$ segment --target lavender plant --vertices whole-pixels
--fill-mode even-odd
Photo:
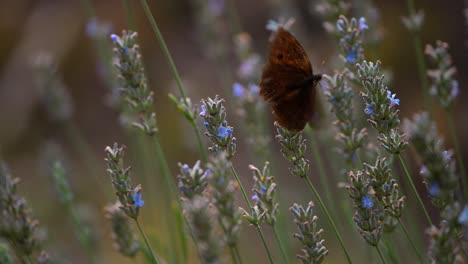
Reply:
[[[130,224],[129,219],[122,209],[121,210],[122,204],[117,201],[116,203],[106,206],[105,210],[107,219],[111,222],[112,234],[112,239],[114,242],[114,248],[123,255],[130,258],[134,258],[140,250],[140,246],[136,237],[132,229]]]
[[[38,221],[33,218],[31,209],[24,198],[17,193],[18,178],[12,178],[6,164],[3,162],[0,163],[0,211],[1,215],[0,228],[0,237],[7,241],[15,253],[18,260],[24,263],[31,263],[36,262],[47,263],[46,252],[42,253],[42,242],[39,233]]]
[[[299,233],[294,233],[293,236],[297,238],[303,245],[301,252],[302,253],[296,256],[305,264],[311,263],[312,264],[318,264],[322,263],[325,257],[328,253],[328,249],[324,245],[324,241],[321,237],[322,232],[323,234],[323,229],[318,229],[317,225],[318,217],[313,214],[313,210],[314,206],[313,202],[310,202],[305,210],[301,205],[294,204],[290,209],[294,217],[294,221],[298,229]]]

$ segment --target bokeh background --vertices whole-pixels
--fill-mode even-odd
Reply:
[[[119,122],[119,114],[108,105],[109,86],[108,73],[98,54],[97,34],[119,33],[128,26],[125,16],[123,1],[109,0],[80,1],[40,0],[0,0],[0,136],[1,156],[9,165],[14,176],[21,178],[19,192],[27,198],[47,234],[46,247],[52,256],[79,263],[84,260],[84,253],[73,233],[71,221],[58,202],[46,164],[47,145],[52,141],[61,148],[69,173],[71,184],[82,212],[94,226],[101,262],[123,263],[127,261],[112,250],[109,226],[103,216],[103,206],[111,201],[95,186],[102,184],[111,192],[111,187],[105,170],[104,147],[115,142],[132,145]],[[198,26],[203,18],[197,8],[201,1],[177,0],[173,1],[154,0],[149,3],[192,99],[196,103],[202,98],[219,94],[227,98],[233,97],[225,91],[230,91],[239,61],[235,58],[232,43],[224,48],[227,58],[220,63],[209,55],[213,46],[203,34],[204,30]],[[254,47],[264,60],[267,52],[269,32],[265,29],[266,21],[280,17],[296,17],[296,22],[292,30],[307,51],[316,71],[332,73],[337,52],[334,40],[322,27],[322,18],[313,10],[317,1],[296,0],[292,1],[266,0],[257,1],[233,0],[224,7],[236,13],[240,28],[251,35]],[[174,175],[178,172],[177,161],[191,164],[198,159],[196,145],[189,126],[166,96],[169,92],[178,93],[170,71],[138,1],[132,0],[132,7],[150,85],[155,94],[155,108],[163,147]],[[391,88],[401,100],[401,119],[423,109],[423,98],[411,36],[401,23],[401,17],[408,14],[406,1],[372,1],[379,15],[378,26],[384,39],[366,55],[369,60],[381,60],[385,68],[391,71]],[[465,91],[468,81],[467,69],[468,65],[467,26],[463,11],[465,7],[463,1],[426,1],[416,1],[417,8],[425,11],[425,22],[421,34],[423,42],[433,44],[439,39],[449,43],[461,90],[454,112],[463,156],[468,162],[468,123],[466,119],[468,112],[468,95]],[[71,120],[65,125],[54,122],[47,113],[37,82],[33,62],[43,51],[48,53],[56,60],[58,73],[70,95],[72,110]],[[295,201],[304,204],[311,199],[308,192],[301,189],[301,182],[290,174],[285,161],[277,158],[277,176],[282,194],[283,210]],[[144,186],[144,195],[153,192],[156,199],[148,200],[142,219],[152,235],[162,240],[167,235],[157,210],[158,183],[154,186]],[[243,224],[241,251],[248,255],[258,255],[259,263],[265,260],[260,242],[247,224]],[[239,140],[238,152],[234,161],[246,186],[251,185],[251,175],[247,168],[249,162],[249,148]],[[445,136],[447,147],[452,145],[444,112],[436,106],[435,117],[439,131]],[[138,182],[141,155],[133,154],[129,148],[127,163],[135,166],[136,173],[134,181]],[[86,3],[91,3],[101,28],[90,29],[90,13]],[[366,6],[359,6],[359,1],[349,1],[356,4],[352,11],[357,18],[368,11]],[[228,103],[228,114],[234,125],[238,124],[234,109]],[[270,149],[279,154],[277,143],[273,142]],[[90,176],[89,163],[98,168]],[[413,174],[417,176],[418,166],[412,165]],[[226,25],[226,38],[233,38]],[[420,240],[424,239],[422,226],[419,232]],[[110,45],[112,41],[107,37],[102,40]],[[293,247],[298,247],[296,241],[289,240]],[[289,213],[284,210],[285,217],[291,221]],[[332,253],[327,259],[333,263],[334,257]],[[328,147],[321,144],[323,151]],[[294,227],[290,224],[291,233]]]

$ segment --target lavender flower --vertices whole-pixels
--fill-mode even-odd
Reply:
[[[209,138],[213,145],[209,149],[215,153],[220,150],[226,152],[228,160],[232,158],[235,153],[236,149],[236,139],[233,135],[233,128],[229,126],[226,120],[227,115],[223,104],[224,100],[219,98],[217,95],[214,99],[209,98],[205,100],[204,98],[202,102],[200,114],[204,119],[206,123],[205,127],[207,131],[205,134]]]
[[[302,132],[293,132],[286,129],[282,127],[275,121],[275,125],[277,129],[277,133],[276,138],[282,147],[281,151],[284,157],[294,165],[290,170],[293,174],[302,178],[306,177],[309,170],[309,162],[304,156],[306,149],[306,140],[302,136]]]
[[[345,1],[327,0],[323,0],[318,3],[315,7],[315,11],[320,14],[323,18],[322,24],[324,28],[327,32],[336,34],[336,31],[343,30],[342,28],[335,28],[335,24],[340,15],[348,15],[351,5]]]
[[[265,162],[265,164],[262,171],[261,171],[253,165],[249,165],[249,169],[253,172],[254,185],[253,188],[254,196],[256,197],[255,201],[255,205],[258,206],[259,210],[265,213],[265,219],[266,223],[273,226],[276,222],[279,209],[279,205],[276,201],[276,189],[277,185],[274,181],[274,177],[270,175],[270,166],[269,162]]]
[[[157,129],[155,113],[151,111],[153,103],[153,92],[148,88],[147,81],[140,51],[140,48],[137,43],[137,33],[130,31],[123,31],[121,37],[114,34],[110,35],[114,46],[114,66],[117,77],[120,83],[120,95],[124,104],[122,120],[128,120],[131,125],[139,129],[150,136],[156,133]]]
[[[122,211],[130,218],[137,220],[140,209],[144,203],[141,199],[141,186],[139,185],[133,188],[130,175],[130,167],[125,167],[123,157],[124,157],[125,147],[114,143],[113,148],[107,146],[105,150],[107,156],[106,160],[108,169],[107,170],[108,174],[111,176],[112,184],[116,192],[116,195],[121,204]]]
[[[429,92],[436,97],[445,110],[449,110],[453,107],[453,103],[459,92],[459,88],[458,81],[453,77],[456,72],[456,68],[453,65],[451,57],[448,51],[448,44],[441,41],[437,41],[435,46],[427,45],[425,51],[426,54],[435,65],[435,68],[428,70],[428,75],[432,81],[432,86]]]
[[[324,241],[321,237],[324,229],[318,229],[317,225],[318,217],[313,214],[313,210],[314,206],[313,202],[310,202],[305,210],[301,205],[294,204],[290,209],[294,217],[294,221],[300,233],[294,233],[293,236],[297,238],[303,245],[301,252],[302,253],[297,256],[304,264],[309,263],[318,264],[322,263],[325,257],[328,253],[328,249],[324,245]]]
[[[339,37],[340,56],[341,56],[344,62],[353,67],[349,68],[354,71],[354,65],[357,63],[361,63],[364,59],[364,51],[362,45],[362,35],[368,28],[365,22],[365,18],[361,18],[359,21],[355,18],[348,20],[345,16],[341,15],[338,19],[336,23],[337,33]]]
[[[24,198],[17,194],[17,186],[19,179],[11,177],[9,170],[2,161],[0,164],[0,215],[2,220],[0,222],[0,237],[9,242],[15,252],[17,257],[23,262],[27,262],[33,258],[33,255],[40,251],[41,247],[38,232],[38,221],[32,218],[32,213]]]
[[[118,200],[115,204],[107,206],[105,209],[107,219],[111,222],[112,232],[112,238],[114,242],[114,248],[118,251],[123,255],[131,258],[135,257],[138,252],[140,248],[137,238],[132,229],[128,218],[121,208],[122,206]]]
[[[197,161],[191,169],[187,164],[183,164],[179,163],[180,173],[177,177],[179,182],[178,186],[182,196],[187,199],[193,199],[197,195],[201,196],[205,190],[208,184],[208,178],[211,173],[211,169],[203,170],[200,165],[200,161]]]

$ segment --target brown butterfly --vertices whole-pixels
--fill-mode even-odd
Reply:
[[[273,114],[277,122],[282,126],[292,131],[298,131],[303,130],[306,124],[312,119],[314,110],[315,90],[316,85],[322,78],[322,74],[314,75],[313,73],[312,66],[304,49],[293,35],[281,27],[279,27],[276,32],[271,43],[267,63],[263,69],[260,85],[260,93],[266,101],[271,103],[273,110]]]

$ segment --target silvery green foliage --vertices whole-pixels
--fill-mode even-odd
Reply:
[[[141,200],[141,187],[140,185],[133,187],[130,174],[131,167],[125,167],[124,160],[125,147],[114,143],[113,147],[107,146],[105,150],[107,157],[105,160],[107,164],[107,171],[111,178],[112,184],[114,188],[116,196],[121,204],[122,211],[130,218],[137,219],[139,214],[140,209],[143,204],[140,204]]]
[[[217,96],[216,95],[214,99],[210,98],[204,99],[202,101],[201,110],[199,114],[204,118],[204,125],[206,129],[205,135],[209,138],[213,145],[208,149],[215,154],[223,150],[226,154],[226,158],[229,160],[234,156],[236,149],[236,139],[233,135],[233,127],[229,126],[226,119],[227,115],[224,105],[223,104],[224,100]]]
[[[254,201],[256,206],[258,206],[259,210],[265,212],[264,214],[266,223],[273,226],[276,223],[277,215],[279,211],[279,203],[275,202],[277,201],[276,194],[277,185],[274,181],[274,177],[270,175],[270,163],[266,161],[262,171],[252,165],[249,165],[249,168],[253,173],[254,184],[253,189],[254,195],[252,198]]]
[[[140,48],[137,43],[137,33],[123,30],[121,37],[114,34],[110,35],[113,42],[114,60],[114,67],[120,86],[120,95],[122,99],[122,119],[149,135],[153,135],[157,130],[155,113],[151,111],[153,103],[153,93],[148,87],[141,54],[140,53]]]
[[[399,222],[398,220],[401,216],[404,208],[406,197],[401,195],[399,191],[399,187],[392,175],[392,173],[385,158],[378,157],[374,165],[364,163],[364,169],[375,197],[380,206],[384,211],[382,218],[384,231],[389,232],[393,231]]]
[[[356,211],[354,215],[353,219],[358,226],[358,230],[367,243],[376,247],[380,240],[383,228],[383,225],[381,219],[383,211],[376,207],[374,201],[369,193],[371,185],[364,171],[357,171],[356,173],[351,171],[349,174],[350,183],[347,187],[350,196],[353,201],[353,206]]]
[[[111,222],[112,234],[112,238],[114,242],[114,248],[118,251],[123,255],[131,258],[135,257],[140,249],[139,243],[132,229],[130,224],[129,219],[126,215],[121,209],[122,205],[118,201],[113,204],[106,207],[105,210],[107,219]]]
[[[178,98],[171,94],[169,94],[169,99],[175,104],[178,109],[184,116],[192,125],[196,125],[197,112],[197,108],[193,105],[190,98],[186,97],[182,97],[178,99]]]
[[[197,245],[201,257],[204,263],[218,263],[219,259],[221,245],[218,237],[215,236],[216,231],[213,225],[213,217],[214,215],[211,209],[209,200],[203,196],[195,196],[193,199],[184,201],[184,211]]]
[[[56,64],[50,54],[46,53],[40,53],[35,60],[33,66],[35,73],[35,77],[41,100],[41,103],[44,107],[50,119],[55,122],[65,122],[71,119],[73,112],[73,107],[71,97],[63,81],[59,75]]]
[[[460,246],[459,238],[454,235],[454,231],[450,226],[448,222],[443,220],[439,227],[432,226],[427,232],[431,238],[428,251],[430,263],[432,264],[445,263],[463,263],[463,258],[461,254],[461,250]]]
[[[306,139],[303,139],[302,132],[296,132],[290,131],[282,127],[275,121],[275,125],[277,129],[277,133],[276,138],[282,147],[281,151],[284,157],[294,165],[290,169],[291,173],[302,178],[307,176],[307,174],[309,171],[309,161],[304,157],[306,149]]]
[[[238,186],[236,182],[232,180],[229,174],[228,162],[222,153],[212,158],[208,166],[210,171],[208,177],[211,189],[211,200],[213,205],[217,210],[217,220],[223,231],[225,236],[225,241],[228,246],[233,246],[238,242],[241,220],[241,215],[235,203],[236,191],[238,190]]]
[[[188,164],[178,164],[180,171],[179,175],[177,176],[178,180],[178,187],[181,193],[181,196],[187,199],[191,199],[197,195],[202,195],[206,188],[208,184],[208,177],[211,172],[209,169],[203,170],[200,165],[200,161],[197,161],[191,169]]]
[[[422,165],[420,171],[420,173],[423,177],[431,199],[434,205],[441,209],[450,204],[454,203],[455,199],[455,193],[458,187],[459,181],[459,177],[455,171],[455,161],[450,150],[445,150],[443,138],[438,135],[435,124],[430,119],[428,113],[424,112],[414,115],[412,120],[407,119],[404,123],[405,132],[407,133],[410,141],[421,158]]]
[[[364,89],[361,94],[365,104],[365,108],[364,112],[368,115],[368,122],[376,129],[379,134],[378,140],[380,141],[383,148],[388,152],[392,154],[399,154],[406,149],[408,143],[407,142],[403,133],[400,133],[399,128],[400,121],[398,116],[399,111],[396,107],[400,102],[384,83],[383,81],[384,77],[380,72],[380,63],[378,60],[376,63],[364,61],[362,63],[357,65],[359,78],[361,78]]]
[[[449,110],[453,107],[453,103],[459,93],[459,83],[454,77],[456,70],[454,66],[450,55],[448,51],[449,47],[447,43],[441,41],[437,41],[434,47],[428,44],[426,47],[425,52],[435,67],[427,72],[432,82],[432,85],[430,89],[430,93],[437,98],[444,109]]]
[[[341,147],[337,150],[344,156],[347,165],[353,164],[354,159],[357,151],[363,147],[367,132],[366,128],[358,129],[353,116],[354,112],[353,101],[355,94],[352,89],[348,84],[348,72],[346,71],[343,73],[336,73],[332,76],[324,75],[323,78],[327,86],[327,88],[324,93],[331,106],[331,112],[333,112],[336,118],[334,122],[338,129],[337,140],[341,143]]]
[[[294,217],[294,221],[298,229],[299,233],[294,233],[293,236],[295,237],[302,243],[303,247],[300,254],[296,256],[305,264],[317,264],[322,263],[325,257],[328,253],[328,249],[324,245],[324,241],[321,237],[323,230],[318,228],[317,225],[318,217],[313,214],[313,210],[314,206],[313,202],[310,202],[305,210],[301,205],[294,204],[290,209]]]
[[[33,259],[35,254],[41,249],[40,243],[38,225],[38,221],[32,218],[32,213],[30,207],[27,205],[26,200],[17,193],[18,178],[12,178],[8,169],[5,163],[0,162],[0,238],[7,240],[15,253],[17,258],[24,262]]]

